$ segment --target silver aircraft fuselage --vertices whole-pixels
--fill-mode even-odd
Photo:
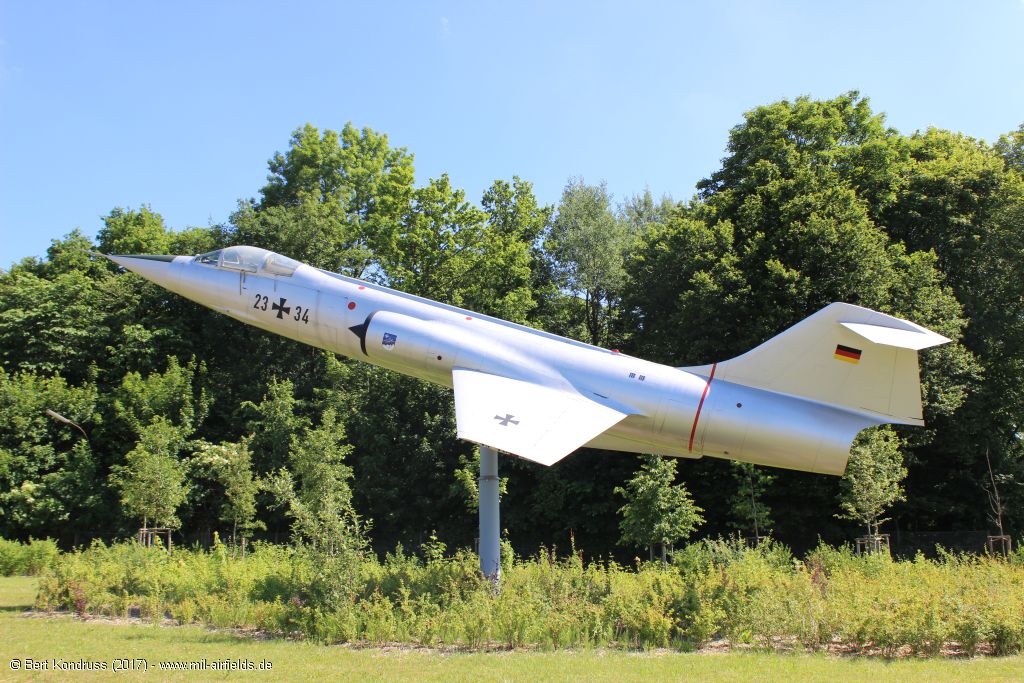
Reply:
[[[245,323],[305,343],[455,390],[459,436],[549,465],[581,446],[691,458],[711,456],[814,472],[842,474],[852,439],[861,428],[885,422],[919,423],[919,415],[890,414],[866,398],[853,406],[790,388],[793,377],[743,382],[743,376],[761,376],[737,366],[737,382],[727,375],[725,363],[693,369],[673,368],[311,267],[254,247],[234,247],[199,256],[110,256],[111,260],[167,289]],[[946,339],[904,321],[842,304],[843,308],[835,335],[848,346],[827,341],[828,362],[852,363],[853,354],[840,358],[840,347],[857,351],[856,365],[871,345],[870,334],[934,334],[933,344]],[[908,349],[908,342],[886,345],[884,338],[879,349]],[[819,372],[826,382],[834,367],[825,363]],[[916,350],[913,357],[913,391],[917,391]],[[876,328],[874,332],[854,329],[859,319],[863,328]],[[765,360],[780,365],[777,355],[768,355]],[[901,333],[896,322],[909,326]]]

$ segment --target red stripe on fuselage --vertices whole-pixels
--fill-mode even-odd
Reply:
[[[695,416],[690,435],[688,448],[689,452],[692,452],[693,443],[701,411],[711,383],[714,377],[716,367],[718,363],[713,363],[710,374],[701,396]]]

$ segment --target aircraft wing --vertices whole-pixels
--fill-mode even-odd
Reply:
[[[564,458],[626,417],[626,413],[595,402],[574,391],[551,388],[524,381],[467,369],[454,368],[453,377],[458,437],[503,451],[549,466]]]

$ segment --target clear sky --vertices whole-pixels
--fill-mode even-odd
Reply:
[[[494,179],[516,175],[533,182],[540,200],[555,204],[569,176],[607,182],[617,201],[646,189],[685,200],[720,163],[729,130],[754,106],[803,94],[825,99],[851,89],[861,90],[901,133],[937,125],[991,141],[1024,121],[1024,0],[807,2],[732,0],[720,2],[339,2],[248,2],[219,0],[162,2],[0,1],[0,268],[24,256],[43,255],[51,240],[77,227],[94,236],[110,209],[150,204],[175,229],[226,221],[239,199],[256,196],[266,179],[266,160],[304,123],[338,130],[348,121],[383,132],[414,153],[418,185],[446,171],[474,202]]]

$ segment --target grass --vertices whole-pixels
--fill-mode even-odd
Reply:
[[[67,616],[42,617],[24,615],[34,601],[37,579],[24,577],[0,577],[0,681],[95,680],[225,680],[312,681],[335,680],[498,681],[587,679],[592,682],[659,681],[663,680],[752,681],[780,680],[821,681],[1019,681],[1024,673],[1024,657],[956,659],[907,659],[843,658],[819,654],[744,653],[709,654],[656,651],[641,654],[601,649],[547,652],[445,653],[411,649],[357,649],[283,640],[256,640],[225,631],[212,631],[197,627],[159,626],[147,623],[113,623],[97,619],[84,621]],[[28,657],[38,660],[109,662],[116,658],[143,658],[148,662],[149,672],[99,672],[11,671],[11,659]],[[271,661],[272,671],[234,672],[168,672],[155,669],[160,661],[202,661],[226,660]]]

